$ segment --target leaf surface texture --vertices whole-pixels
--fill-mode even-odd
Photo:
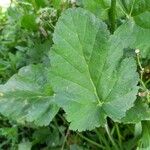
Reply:
[[[91,13],[80,8],[75,9],[69,9],[65,11],[58,21],[55,29],[53,41],[54,41],[54,45],[50,52],[51,68],[49,74],[50,79],[51,77],[51,84],[54,89],[56,93],[56,102],[62,107],[63,107],[67,114],[67,120],[71,122],[70,127],[72,129],[81,131],[86,130],[90,130],[101,125],[102,126],[104,125],[106,120],[106,116],[110,116],[113,120],[118,121],[125,116],[126,111],[131,108],[136,98],[136,94],[138,89],[137,84],[138,80],[138,76],[136,72],[136,64],[134,58],[127,58],[123,59],[123,50],[116,48],[114,44],[112,44],[112,38],[110,35],[104,22],[97,18]]]

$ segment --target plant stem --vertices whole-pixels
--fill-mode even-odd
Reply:
[[[105,149],[110,150],[111,150],[108,140],[107,141],[105,135],[102,134],[104,133],[99,133],[101,132],[97,129],[95,129],[95,132],[99,139],[99,142],[104,144],[106,146]]]
[[[122,4],[123,8],[128,15],[128,9],[125,1],[124,0],[120,0],[121,4]]]
[[[140,59],[140,53],[137,53],[137,62],[139,66],[140,70],[140,77],[141,87],[142,85],[144,89],[147,93],[147,96],[146,97],[149,104],[150,102],[150,93],[149,88],[148,90],[144,82],[143,81],[144,68],[142,66]]]
[[[108,13],[109,17],[110,27],[111,33],[114,33],[116,26],[115,15],[116,17],[116,0],[111,0],[111,6]]]
[[[117,123],[115,124],[118,137],[119,143],[120,148],[123,149],[122,146],[122,136],[121,136],[119,128]]]
[[[61,149],[62,150],[64,150],[65,144],[67,140],[67,138],[69,134],[69,127],[68,127],[65,138],[64,139]]]
[[[115,142],[112,136],[111,136],[109,128],[107,122],[105,125],[105,129],[108,136],[112,144],[115,148],[117,150],[119,150],[118,147]]]
[[[133,7],[134,9],[135,0],[134,0],[132,4],[131,9],[129,15],[130,17],[132,15]]]
[[[137,53],[137,62],[139,66],[140,70],[140,81],[144,89],[147,90],[147,89],[143,81],[143,77],[144,69],[141,64],[140,59],[140,55],[141,54]]]
[[[85,140],[93,145],[94,145],[102,149],[105,149],[105,147],[101,145],[90,139],[86,137],[79,133],[77,133],[79,136]]]

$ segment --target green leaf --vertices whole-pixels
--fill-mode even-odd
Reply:
[[[138,80],[138,76],[136,72],[136,64],[133,58],[129,58],[123,59],[123,49],[117,49],[114,44],[110,45],[113,39],[110,36],[106,25],[92,14],[84,9],[79,8],[77,9],[69,9],[63,13],[64,14],[60,17],[55,29],[54,36],[54,45],[50,53],[51,67],[50,72],[51,84],[56,94],[55,98],[57,103],[62,107],[63,107],[67,114],[67,120],[71,122],[70,127],[71,129],[80,131],[85,130],[90,130],[96,127],[104,125],[106,116],[110,116],[113,120],[118,121],[125,116],[126,111],[131,108],[136,98],[136,94],[138,89],[137,84]]]
[[[102,19],[106,19],[104,20],[108,19],[108,16],[109,10],[111,6],[111,0],[91,0],[93,1],[89,0],[77,0],[77,4],[87,10],[91,12],[97,17]],[[119,17],[123,16],[123,13],[118,2],[116,4],[116,8],[115,12],[116,18]]]
[[[35,125],[43,126],[44,125],[48,125],[58,111],[58,107],[54,104],[54,94],[52,89],[50,86],[49,81],[47,78],[46,74],[46,69],[41,65],[31,65],[33,66],[28,66],[23,68],[19,70],[19,72],[9,79],[7,83],[3,85],[0,85],[0,113],[8,117],[21,123],[23,123],[26,121],[30,122],[34,122]]]
[[[18,145],[18,150],[31,150],[32,146],[32,143],[30,142],[23,142]]]
[[[43,62],[45,58],[46,59],[48,57],[47,55],[52,42],[52,40],[48,40],[42,43],[40,42],[42,41],[36,41],[34,45],[29,48],[28,46],[27,56],[28,54],[28,61],[26,61],[30,64],[34,63],[34,64],[36,63]]]
[[[40,8],[42,7],[42,8],[47,6],[47,0],[35,0],[35,2],[39,9]]]
[[[16,143],[18,139],[18,131],[17,127],[8,127],[10,128],[6,127],[4,128],[0,128],[0,136],[2,137],[3,136],[7,138],[7,139],[12,141],[12,142]]]
[[[83,8],[84,8],[90,11],[96,15],[96,16],[100,18],[105,18],[105,20],[108,16],[108,9],[110,8],[111,2],[110,0],[91,0],[93,1],[89,0],[80,0],[81,5],[82,3]]]
[[[32,14],[33,15],[29,14],[26,14],[28,15],[24,15],[22,18],[21,23],[21,27],[25,28],[26,29],[36,31],[38,29],[38,25],[36,23],[36,16]]]
[[[61,0],[52,0],[51,2],[54,8],[59,9],[60,9],[61,6],[63,1]]]
[[[144,58],[146,57],[150,57],[150,29],[147,29],[143,28],[135,23],[133,20],[128,20],[127,22],[122,25],[117,29],[112,37],[112,43],[116,43],[113,45],[116,45],[117,49],[123,49],[127,48],[136,49],[140,49],[142,57]]]
[[[132,16],[135,16],[140,14],[146,11],[150,11],[150,1],[148,0],[135,0],[135,3],[134,0],[132,1],[134,2],[133,5]],[[131,8],[132,10],[132,7]]]
[[[139,15],[134,17],[134,19],[135,23],[141,27],[146,29],[150,29],[150,12],[147,11]]]
[[[150,120],[150,110],[148,105],[140,100],[137,100],[135,103],[134,107],[133,107],[129,110],[127,111],[126,115],[122,120],[122,122],[127,123],[131,123],[133,124],[138,123],[143,120]]]
[[[148,121],[143,121],[142,124],[142,136],[140,140],[139,141],[139,145],[137,149],[138,150],[149,150],[150,148],[150,130],[149,132],[150,126],[150,122]]]
[[[135,16],[140,14],[146,11],[150,11],[150,1],[148,0],[120,0],[120,1],[122,5],[122,6],[126,12],[126,13],[132,15],[130,16]]]

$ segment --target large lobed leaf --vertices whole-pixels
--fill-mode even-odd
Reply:
[[[16,74],[12,77],[9,80],[6,84],[2,85],[0,85],[0,113],[10,118],[19,122],[24,123],[25,121],[32,122],[36,125],[42,126],[44,125],[48,125],[58,111],[58,107],[54,103],[54,94],[52,89],[49,84],[49,79],[48,81],[46,74],[47,76],[46,69],[41,65],[32,65],[23,68],[19,70],[18,74]]]
[[[138,76],[136,72],[136,64],[133,58],[127,58],[123,59],[123,49],[117,47],[119,42],[113,41],[113,37],[110,37],[107,27],[104,23],[89,12],[80,8],[76,9],[69,9],[63,13],[58,22],[56,26],[53,41],[54,39],[54,45],[50,53],[51,67],[49,75],[51,79],[51,84],[56,94],[55,98],[57,103],[62,107],[63,107],[67,114],[67,120],[71,122],[70,127],[71,129],[80,131],[85,130],[90,130],[101,125],[102,127],[105,123],[106,117],[107,116],[111,117],[114,121],[120,121],[125,115],[126,111],[132,107],[135,100],[138,89],[137,84],[138,80]]]

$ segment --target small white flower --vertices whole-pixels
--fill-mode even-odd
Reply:
[[[136,54],[139,54],[140,52],[139,48],[138,50],[137,48],[135,51]]]

